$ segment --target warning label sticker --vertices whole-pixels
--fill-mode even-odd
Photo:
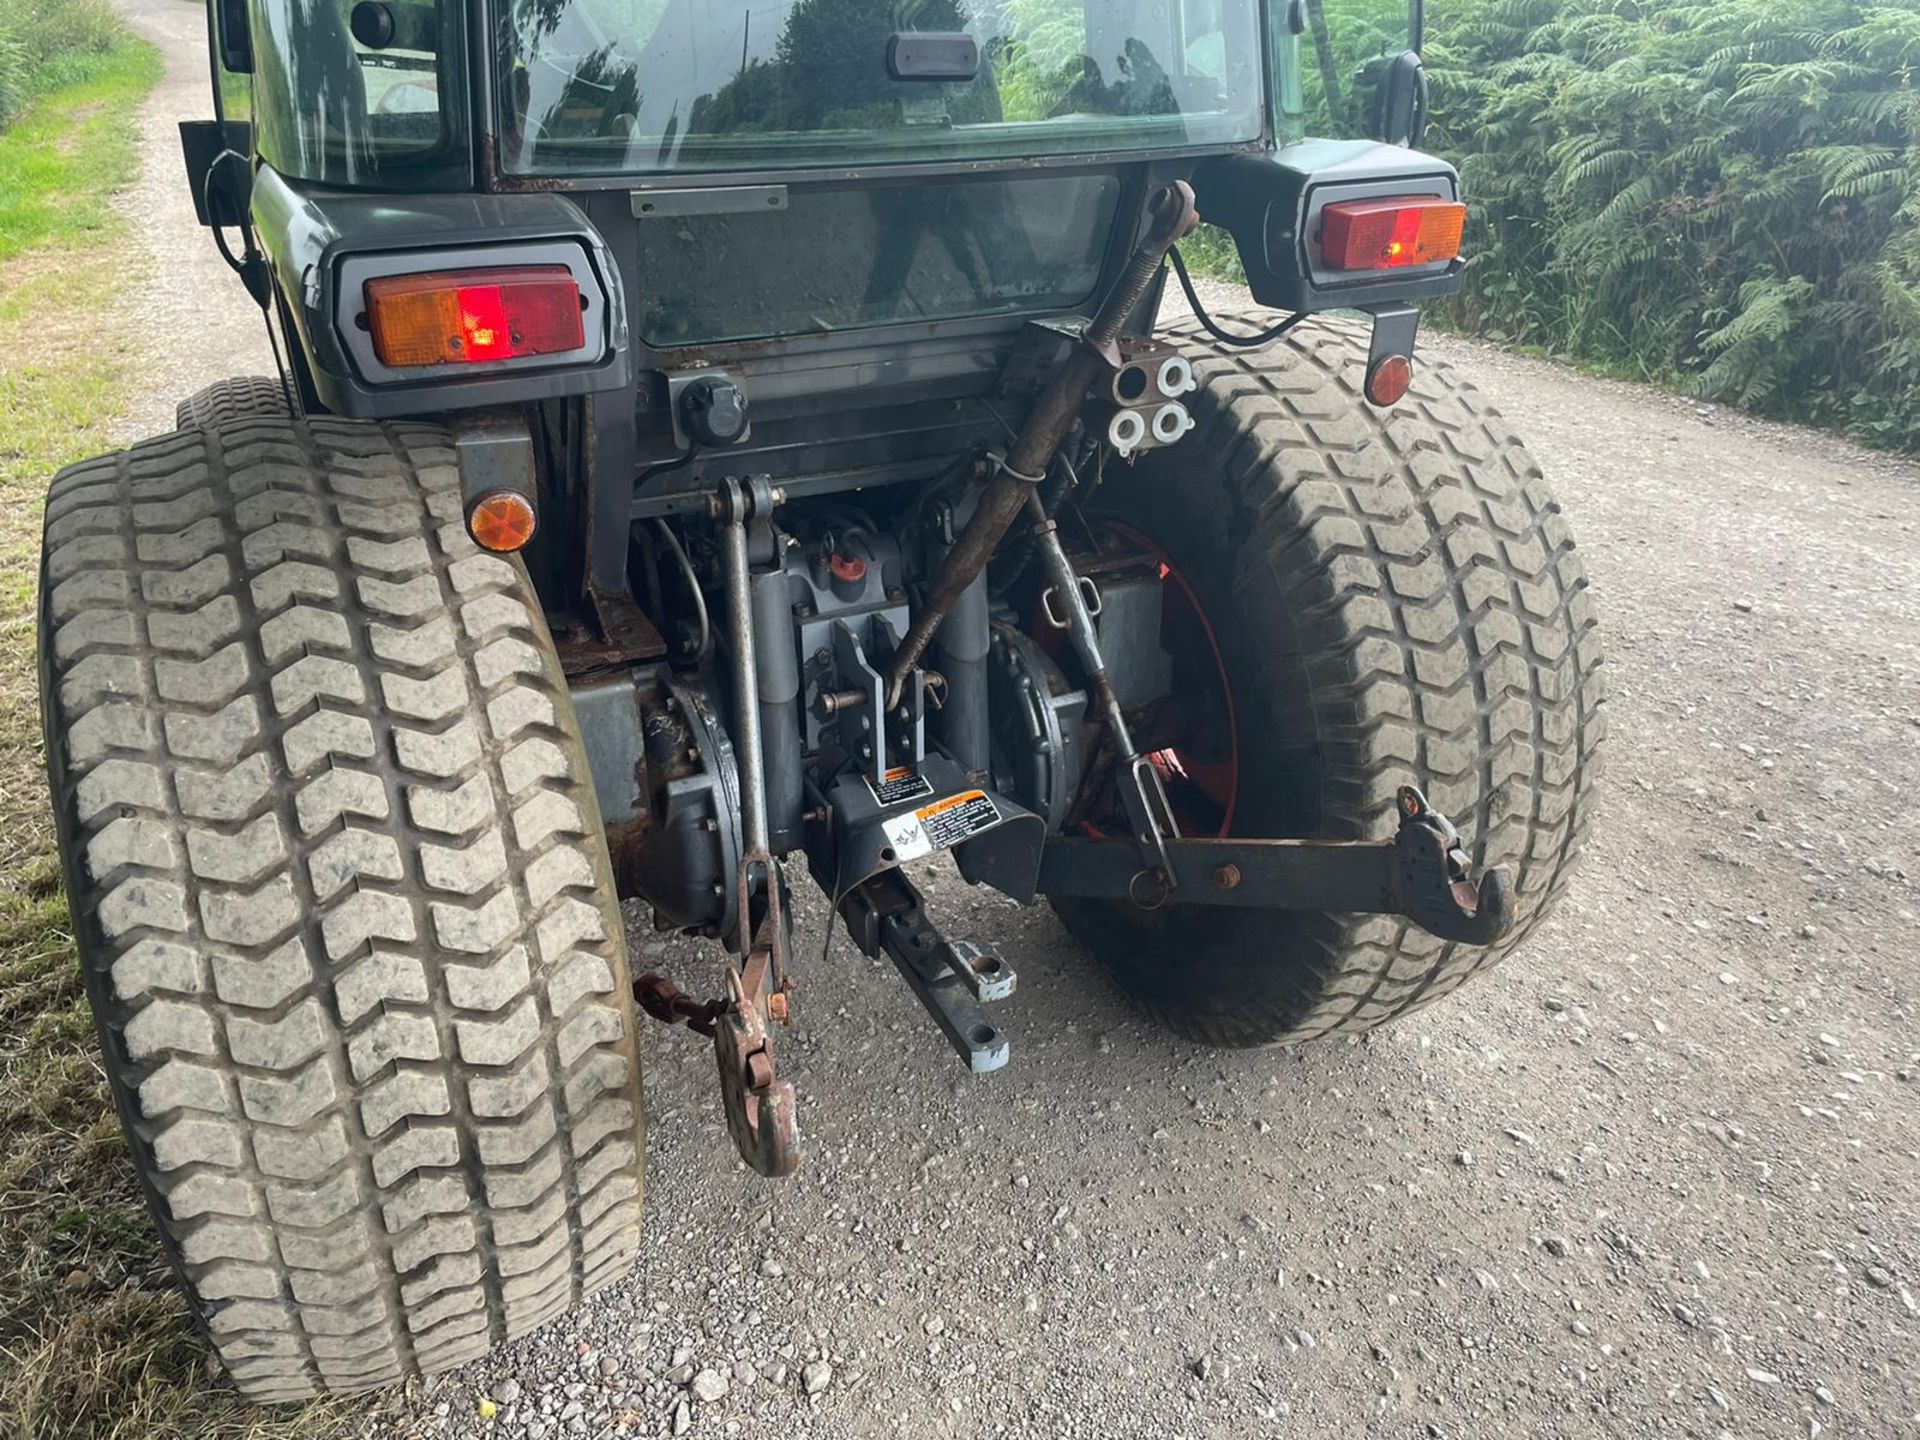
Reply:
[[[869,775],[863,777],[878,803],[884,808],[932,795],[934,786],[911,767],[899,767],[886,771],[882,782],[877,782]]]
[[[904,863],[956,845],[998,824],[1001,818],[993,800],[983,791],[975,790],[958,794],[907,814],[885,821],[884,828],[898,861]]]

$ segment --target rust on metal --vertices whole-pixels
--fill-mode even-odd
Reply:
[[[604,826],[616,893],[623,897],[637,895],[639,891],[632,878],[651,832],[652,816],[650,808],[641,808],[632,819],[625,822],[607,822]],[[640,794],[645,795],[647,790],[643,779]]]
[[[1055,453],[1086,402],[1088,393],[1102,369],[1120,365],[1117,337],[1150,288],[1171,246],[1192,231],[1199,221],[1191,187],[1182,180],[1158,190],[1149,205],[1151,226],[1078,344],[1053,373],[961,535],[948,552],[928,600],[893,658],[887,677],[886,709],[899,704],[907,677],[960,596],[985,567],[1003,537],[1052,464]]]
[[[716,1020],[729,1004],[723,999],[702,1002],[693,1000],[670,979],[657,973],[647,973],[633,981],[634,999],[649,1016],[668,1025],[685,1024],[691,1031],[712,1037]]]
[[[564,674],[571,680],[664,657],[668,646],[656,627],[630,596],[592,587],[587,594],[588,615],[556,631],[554,638]]]
[[[786,1016],[784,977],[787,938],[780,879],[765,849],[749,852],[740,865],[740,911],[742,931],[750,921],[753,873],[765,876],[764,912],[739,970],[728,972],[728,999],[713,1032],[724,1108],[730,1133],[748,1166],[765,1177],[791,1176],[801,1161],[793,1082],[778,1078],[768,1021]]]

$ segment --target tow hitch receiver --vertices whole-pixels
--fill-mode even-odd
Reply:
[[[1453,825],[1413,786],[1398,790],[1399,829],[1393,840],[1373,842],[1239,839],[1168,839],[1166,867],[1142,867],[1139,847],[1127,840],[1064,838],[1050,840],[1043,854],[1040,889],[1048,895],[1128,899],[1145,910],[1176,903],[1403,915],[1441,939],[1478,946],[1495,944],[1511,931],[1516,921],[1511,876],[1503,866],[1490,870],[1474,886],[1469,860]]]
[[[993,947],[976,941],[948,939],[938,931],[927,916],[921,896],[898,868],[876,874],[846,896],[840,909],[856,947],[872,958],[884,949],[970,1071],[984,1073],[1003,1068],[1010,1056],[1009,1042],[981,1005],[1012,995],[1017,980],[1014,971]]]

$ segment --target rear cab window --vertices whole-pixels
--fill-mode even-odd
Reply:
[[[1045,156],[1248,141],[1262,134],[1262,78],[1258,0],[634,0],[499,0],[495,42],[503,170],[524,175],[684,172]],[[978,72],[966,78],[901,79],[890,71],[890,45],[923,35],[966,35],[978,49]]]
[[[365,188],[430,190],[464,188],[472,182],[465,79],[464,6],[459,0],[389,0],[374,8],[388,16],[388,34],[370,45],[353,33],[353,0],[255,0],[251,13],[254,60],[254,117],[258,152],[281,173],[325,183]]]

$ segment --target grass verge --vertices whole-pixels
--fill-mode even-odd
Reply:
[[[139,276],[140,258],[113,200],[137,171],[138,104],[161,72],[154,50],[127,37],[67,71],[0,138],[0,1436],[130,1440],[134,1437],[292,1437],[333,1431],[341,1413],[334,1406],[268,1414],[243,1405],[214,1379],[160,1251],[100,1072],[91,1013],[83,996],[48,810],[36,699],[35,617],[40,521],[47,479],[65,463],[108,449],[142,357],[100,339],[116,298]]]

